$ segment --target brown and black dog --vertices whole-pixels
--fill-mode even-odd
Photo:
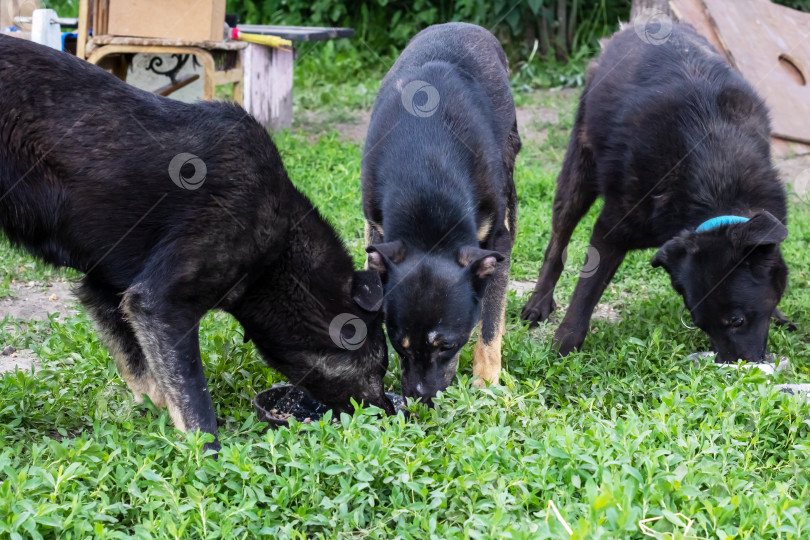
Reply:
[[[176,428],[217,433],[214,403],[207,387],[199,346],[199,320],[210,310],[218,308],[234,315],[268,364],[333,408],[350,411],[352,397],[394,412],[382,386],[388,359],[381,314],[382,286],[377,272],[353,270],[352,260],[335,232],[288,179],[279,154],[265,129],[237,105],[213,102],[186,104],[131,87],[99,68],[70,55],[23,40],[0,35],[0,224],[10,240],[50,263],[74,268],[85,273],[77,292],[114,359],[120,373],[139,401],[145,393],[157,406],[167,406]]]
[[[429,27],[414,37],[383,80],[373,111],[362,163],[363,210],[367,220],[368,267],[381,273],[385,290],[384,313],[389,338],[402,360],[402,394],[430,403],[437,392],[449,386],[457,369],[459,352],[480,320],[481,334],[474,353],[473,374],[483,380],[497,382],[501,366],[501,347],[510,255],[516,232],[516,196],[512,173],[520,144],[508,75],[508,62],[499,41],[488,31],[472,24],[451,23]]]
[[[535,290],[522,312],[522,319],[534,323],[546,320],[554,309],[553,291],[562,271],[564,251],[575,227],[599,195],[604,198],[604,207],[592,231],[590,254],[599,260],[585,262],[592,269],[578,280],[570,305],[554,337],[560,356],[582,346],[594,307],[628,251],[661,246],[651,263],[668,270],[674,289],[682,295],[696,325],[708,333],[721,361],[759,360],[764,356],[771,316],[787,323],[776,307],[786,287],[787,269],[778,247],[786,237],[786,193],[771,163],[769,117],[765,105],[752,88],[690,25],[675,24],[666,40],[646,40],[631,27],[616,33],[590,67],[554,199],[552,233]]]

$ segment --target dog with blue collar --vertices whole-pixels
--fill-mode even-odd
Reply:
[[[760,361],[765,355],[771,319],[790,324],[777,308],[786,286],[788,270],[779,248],[788,235],[786,192],[771,162],[769,112],[750,84],[689,25],[675,23],[666,39],[653,45],[628,26],[606,41],[602,54],[590,64],[564,163],[557,180],[550,240],[533,294],[522,310],[521,318],[533,325],[545,320],[557,306],[552,295],[563,270],[565,251],[574,229],[598,197],[605,199],[603,208],[593,228],[587,258],[567,310],[553,340],[561,357],[583,346],[595,306],[629,250],[660,248],[651,261],[653,267],[664,267],[696,326],[707,333],[720,362]]]

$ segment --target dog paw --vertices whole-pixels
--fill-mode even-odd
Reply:
[[[537,294],[533,294],[529,301],[526,303],[521,312],[521,320],[530,323],[530,327],[534,327],[539,323],[548,320],[549,316],[556,308],[556,304],[553,298],[550,294],[540,298]]]
[[[204,443],[203,447],[203,451],[210,450],[214,451],[214,455],[212,457],[216,460],[218,460],[218,454],[221,449],[221,443],[216,437],[213,442]]]
[[[786,330],[790,332],[794,332],[798,330],[798,327],[794,323],[787,319],[781,319],[775,317],[775,323],[777,326],[786,328]]]
[[[498,383],[499,376],[501,369],[501,349],[502,341],[499,335],[492,343],[486,344],[483,340],[479,340],[476,344],[473,357],[473,369],[474,383],[478,386],[484,386],[486,381],[493,385]]]
[[[555,333],[553,344],[553,348],[557,350],[557,355],[561,358],[566,356],[575,350],[579,349],[584,341],[587,330],[583,332],[572,330],[562,326],[560,326]]]
[[[494,370],[488,373],[474,373],[473,384],[478,387],[486,387],[487,384],[492,385],[497,385],[499,381],[499,374],[500,370],[494,371]]]

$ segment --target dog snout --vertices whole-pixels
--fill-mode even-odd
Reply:
[[[735,363],[740,360],[748,362],[762,362],[765,360],[766,348],[764,345],[754,345],[734,343],[722,344],[713,342],[713,348],[717,353],[717,361],[721,363]]]
[[[428,390],[426,385],[420,382],[421,383],[417,383],[412,392],[406,395],[406,397],[411,397],[418,400],[423,403],[431,407],[433,406],[433,397],[435,396],[435,392],[431,390]]]
[[[433,385],[429,384],[424,379],[420,379],[413,381],[403,381],[403,396],[412,398],[421,402],[431,407],[433,406],[433,399],[438,390]]]

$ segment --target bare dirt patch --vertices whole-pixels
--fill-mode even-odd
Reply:
[[[40,363],[34,352],[29,349],[24,349],[18,350],[10,346],[3,349],[0,355],[0,374],[17,369],[21,371],[38,371],[40,367]]]
[[[596,307],[593,314],[593,319],[602,319],[612,323],[619,323],[622,319],[615,307],[607,303],[599,303]],[[515,291],[518,296],[526,296],[527,301],[529,296],[534,290],[536,281],[528,280],[522,281],[514,280],[509,281],[509,289]],[[558,304],[557,308],[552,316],[552,320],[556,321],[561,320],[568,306]]]
[[[313,139],[334,129],[342,139],[356,143],[363,143],[367,133],[372,110],[341,111],[335,114],[326,110],[296,112],[295,129]],[[518,130],[524,143],[530,142],[536,144],[542,143],[548,136],[548,129],[560,123],[560,108],[536,104],[516,107]],[[549,104],[573,99],[579,93],[579,89],[563,89],[561,90],[544,90],[536,91],[532,99],[537,102]]]
[[[313,142],[321,135],[328,134],[333,130],[337,132],[339,137],[344,140],[355,143],[363,143],[367,133],[371,115],[371,110],[345,111],[335,114],[319,110],[314,111],[303,111],[297,114],[295,121],[295,130],[306,135],[309,140]]]
[[[531,104],[516,107],[516,116],[519,132],[524,145],[540,145],[549,137],[549,131],[560,125],[560,114],[568,114],[568,104],[573,104],[581,91],[578,87],[565,89],[535,90],[530,98]],[[341,139],[362,145],[367,133],[372,110],[345,110],[334,112],[324,109],[320,110],[296,112],[295,123],[295,130],[304,134],[313,142],[321,135],[336,131]],[[787,184],[792,184],[796,194],[804,196],[810,194],[810,153],[796,156],[774,159],[774,163],[778,170],[783,181]],[[564,153],[565,148],[559,150]]]
[[[68,283],[60,280],[49,284],[39,282],[11,283],[9,288],[12,295],[0,301],[0,320],[8,316],[16,320],[33,321],[46,321],[51,315],[58,314],[57,320],[62,320],[77,313],[76,306],[76,300],[71,291]],[[33,350],[28,349],[20,349],[4,344],[0,344],[0,374],[17,369],[24,371],[38,370],[41,365]]]
[[[518,130],[523,144],[531,143],[535,144],[539,144],[545,141],[548,137],[548,131],[549,127],[559,124],[559,112],[556,108],[534,106],[516,107],[516,117],[518,126]]]
[[[356,115],[343,122],[336,123],[334,127],[341,137],[357,143],[365,142],[371,115],[371,111],[359,111]]]
[[[509,289],[515,291],[518,296],[522,296],[533,292],[535,285],[536,281],[526,280],[527,281],[510,280],[509,285]]]
[[[806,201],[810,190],[810,154],[804,154],[802,155],[775,159],[774,163],[779,172],[781,178],[786,185],[792,186],[792,193]]]
[[[0,319],[10,316],[15,319],[26,320],[36,320],[43,321],[48,319],[49,315],[59,314],[57,320],[62,320],[77,313],[76,306],[76,301],[67,282],[63,281],[56,281],[49,284],[37,282],[17,283],[11,283],[10,288],[12,296],[0,300]]]

